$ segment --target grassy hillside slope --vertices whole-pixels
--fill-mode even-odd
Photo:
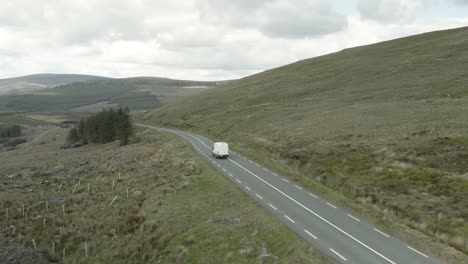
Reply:
[[[228,141],[236,148],[313,189],[329,192],[333,189],[345,194],[351,204],[363,204],[368,208],[373,208],[375,217],[390,223],[404,219],[404,223],[464,251],[468,251],[468,147],[468,28],[450,30],[430,33],[341,51],[337,53],[301,61],[242,79],[150,112],[144,118],[148,123],[193,130],[211,137]]]
[[[143,77],[136,78],[98,80],[94,81],[72,83],[67,85],[46,89],[32,93],[17,95],[6,95],[0,96],[0,110],[46,111],[56,111],[71,110],[87,112],[99,111],[106,105],[110,106],[115,105],[129,106],[132,110],[137,110],[157,107],[164,103],[170,102],[178,99],[182,97],[194,94],[203,90],[201,87],[213,87],[217,84],[213,82],[183,81],[161,78]]]
[[[32,144],[7,152],[0,151],[0,198],[2,206],[0,210],[0,240],[14,244],[6,249],[0,242],[0,258],[8,263],[18,263],[14,257],[24,258],[24,246],[31,251],[34,247],[52,263],[251,263],[301,263],[316,264],[329,262],[299,237],[214,170],[192,151],[188,143],[177,137],[158,133],[150,130],[138,132],[136,142],[124,147],[119,147],[117,142],[101,145],[90,145],[79,148],[62,150],[58,147],[63,145],[68,130],[53,127],[40,135],[40,140],[32,140]],[[34,259],[25,263],[44,263]]]
[[[12,78],[0,79],[0,94],[13,93],[21,93],[44,89],[57,86],[69,84],[75,82],[83,82],[93,80],[108,79],[104,77],[90,75],[70,74],[46,74],[36,74]]]

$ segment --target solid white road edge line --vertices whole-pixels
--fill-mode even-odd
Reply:
[[[396,264],[396,263],[391,260],[372,248],[354,237],[343,230],[337,226],[321,216],[314,211],[305,206],[294,199],[288,195],[271,184],[264,180],[233,160],[229,159],[229,160],[249,173],[275,190],[295,203],[312,214],[331,226],[356,242],[360,244],[377,255],[389,262],[389,263]]]
[[[212,149],[210,147],[197,137],[193,136],[194,135],[186,134],[189,136],[197,140],[201,143],[206,147],[209,149]]]
[[[307,233],[307,234],[315,239],[317,239],[317,237],[312,234],[307,230],[305,230],[303,231]]]
[[[287,219],[293,223],[295,223],[295,221],[286,215],[284,215]]]
[[[426,258],[430,258],[428,256],[424,254],[409,246],[406,247],[417,253],[425,257]]]
[[[327,206],[328,205],[334,208],[338,208],[337,207],[327,202]]]
[[[357,239],[340,228],[334,224],[324,218],[312,210],[297,201],[285,193],[255,174],[250,171],[241,165],[231,159],[229,159],[229,160],[252,175],[272,188],[298,205],[311,213],[323,221],[350,238],[356,242],[360,244],[366,248],[392,264],[397,264],[380,253],[364,243]],[[199,139],[195,137],[191,136],[199,141],[209,149],[211,148]]]
[[[347,214],[348,216],[359,222],[360,222],[360,219],[357,218],[349,214]]]
[[[348,260],[341,255],[331,248],[329,249],[338,256],[345,261],[346,261]]]
[[[277,210],[277,208],[271,204],[268,205],[273,208],[275,210]]]
[[[383,232],[375,228],[372,229],[383,235],[387,237],[391,237],[390,236]]]

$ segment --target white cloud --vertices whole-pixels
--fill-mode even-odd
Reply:
[[[452,2],[455,2],[453,3],[464,5],[468,5],[468,0],[452,0]]]
[[[233,27],[258,30],[262,33],[270,37],[279,38],[300,38],[313,37],[336,32],[346,28],[346,19],[344,15],[338,13],[333,10],[330,1],[316,0],[275,0],[269,1],[265,0],[253,1],[205,0],[200,0],[199,4],[202,20],[209,24],[214,23],[227,25]]]
[[[389,23],[397,23],[406,22],[410,21],[415,18],[417,12],[421,10],[424,5],[430,2],[427,0],[358,0],[358,9],[361,15],[361,18],[365,19],[372,20]]]
[[[413,19],[427,2],[423,0],[399,1],[382,0],[360,1],[355,10],[349,10],[346,16],[337,12],[331,1],[325,0],[217,0],[186,0],[180,1],[150,0],[99,0],[55,1],[1,0],[0,8],[0,78],[41,72],[82,73],[118,77],[146,75],[188,79],[228,79],[241,77],[267,69],[303,59],[336,51],[345,48],[433,30],[468,25],[467,19],[426,19],[424,24]]]

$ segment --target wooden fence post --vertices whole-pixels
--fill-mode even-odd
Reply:
[[[113,204],[116,199],[117,199],[118,195],[116,195],[109,205],[110,206]]]

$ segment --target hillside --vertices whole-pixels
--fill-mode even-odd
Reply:
[[[84,82],[78,82],[25,94],[17,95],[6,95],[0,96],[0,110],[9,111],[13,110],[32,111],[60,111],[83,112],[91,112],[98,111],[105,107],[121,105],[130,107],[133,110],[139,110],[157,107],[161,105],[178,99],[185,96],[193,95],[207,88],[216,86],[217,82],[206,82],[175,80],[163,78],[143,77],[135,78],[97,80]]]
[[[305,60],[248,77],[150,112],[144,117],[145,122],[195,131],[231,143],[235,148],[316,191],[336,195],[337,191],[345,195],[349,207],[365,205],[371,217],[391,224],[398,222],[467,252],[468,222],[468,210],[466,203],[468,196],[468,86],[468,27],[451,30],[429,33],[341,51],[333,54]]]
[[[25,129],[30,142],[10,151],[0,151],[0,198],[2,205],[0,212],[0,257],[3,263],[218,263],[294,263],[317,264],[330,263],[327,259],[283,224],[220,175],[193,152],[189,145],[180,138],[151,131],[139,131],[133,143],[124,147],[119,147],[117,142],[101,145],[89,145],[79,148],[61,149],[69,129],[47,126],[38,126]]]
[[[28,92],[45,89],[62,85],[64,85],[76,82],[82,82],[94,80],[108,79],[104,77],[90,75],[68,74],[45,74],[36,74],[12,78],[0,79],[0,95],[5,94],[22,94]]]

